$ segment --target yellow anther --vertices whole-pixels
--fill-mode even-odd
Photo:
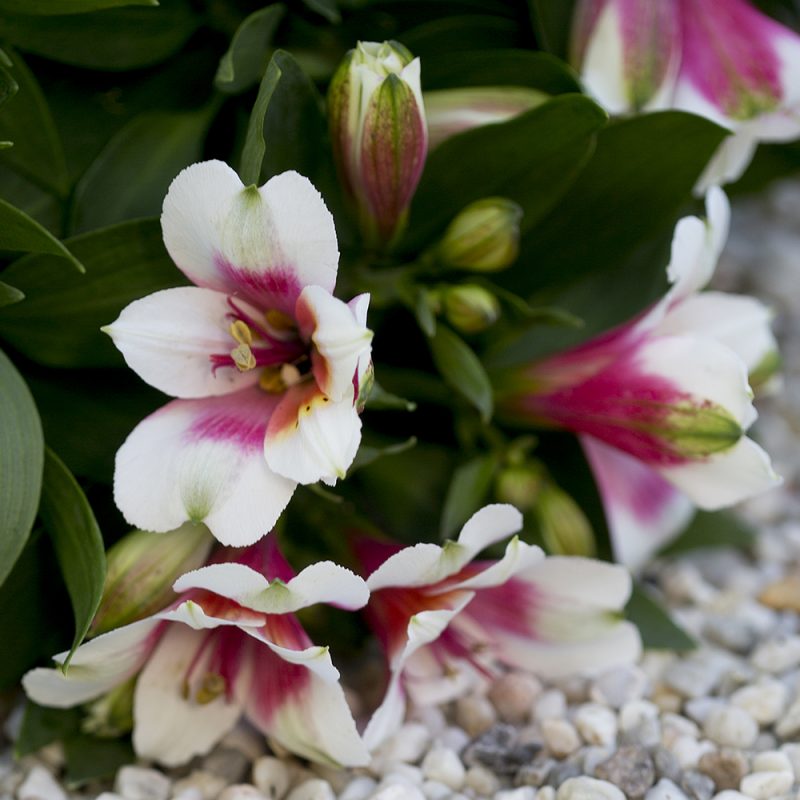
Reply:
[[[241,343],[236,348],[232,349],[230,355],[239,371],[244,372],[251,370],[257,366],[256,359],[247,343]]]
[[[285,391],[287,387],[281,376],[281,368],[277,366],[270,366],[263,369],[259,381],[260,388],[269,393],[274,394],[279,394]]]
[[[218,697],[224,693],[226,689],[226,681],[221,675],[214,673],[207,673],[204,677],[201,684],[196,693],[195,700],[198,704],[204,705],[214,701]]]
[[[302,376],[298,368],[292,364],[282,364],[280,371],[280,375],[286,387],[290,387],[295,385],[301,381]]]
[[[230,334],[237,343],[247,345],[252,344],[253,338],[252,333],[248,325],[243,321],[238,319],[231,323],[229,330]]]
[[[275,331],[287,331],[295,328],[295,322],[293,318],[287,314],[276,309],[270,309],[265,314],[266,321]]]

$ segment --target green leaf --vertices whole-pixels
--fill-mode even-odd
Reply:
[[[566,58],[568,51],[571,26],[575,0],[528,0],[532,19],[537,39],[541,47],[558,56]]]
[[[509,49],[524,46],[526,40],[522,30],[516,20],[494,14],[459,14],[429,20],[403,31],[401,40],[415,55],[420,56],[423,64],[423,81],[427,81],[426,76],[428,59],[442,53],[455,54],[461,51],[471,52],[480,49],[490,49],[496,52],[502,52]]]
[[[681,112],[667,111],[614,121],[598,134],[594,155],[558,204],[523,238],[518,261],[499,278],[503,284],[523,295],[542,289],[566,284],[587,275],[619,264],[638,247],[669,227],[682,207],[690,198],[693,185],[727,132],[705,119]],[[581,235],[576,235],[576,223]]]
[[[0,34],[24,51],[66,64],[85,68],[103,70],[126,70],[150,66],[161,62],[178,51],[201,24],[201,17],[193,10],[189,0],[162,0],[157,9],[137,7],[115,8],[78,15],[64,10],[49,16],[34,16],[35,12],[26,7],[25,12],[0,20]],[[156,3],[118,3],[112,5],[150,6]]]
[[[429,339],[432,355],[437,368],[447,383],[465,397],[480,413],[484,421],[488,421],[492,416],[493,408],[493,397],[491,384],[481,362],[469,346],[446,326],[439,324],[435,335]]]
[[[15,14],[53,15],[64,14],[80,14],[101,9],[123,6],[139,5],[144,6],[159,6],[158,0],[0,0],[0,12]]]
[[[136,762],[136,755],[128,739],[105,739],[82,735],[70,737],[64,741],[64,752],[66,763],[66,782],[72,787],[80,785],[90,780],[112,778],[121,767]]]
[[[681,628],[672,620],[667,610],[645,589],[641,585],[634,583],[631,597],[625,609],[626,617],[638,627],[645,649],[660,649],[683,652],[696,648],[696,642]]]
[[[13,97],[17,92],[19,87],[11,74],[5,66],[0,65],[0,107]],[[10,61],[8,66],[11,66]]]
[[[42,187],[63,197],[67,195],[70,187],[70,181],[61,141],[46,100],[34,76],[20,56],[9,49],[8,53],[13,63],[13,76],[19,86],[19,91],[8,100],[7,106],[0,115],[0,138],[14,142],[14,147],[0,152],[0,164],[8,165]]]
[[[579,93],[581,89],[577,76],[560,60],[546,53],[527,50],[493,50],[454,52],[444,51],[429,56],[424,62],[424,91],[472,86],[519,86],[537,89],[549,94]]]
[[[21,291],[12,286],[0,281],[0,307],[12,304],[23,300],[25,296]]]
[[[242,21],[235,33],[227,52],[223,55],[214,81],[217,88],[226,93],[238,93],[248,88],[259,80],[265,69],[273,36],[281,19],[285,13],[285,5],[275,3],[252,13]]]
[[[445,499],[440,524],[440,535],[442,539],[450,539],[483,504],[489,492],[499,462],[495,455],[489,454],[477,457],[455,468]]]
[[[251,113],[241,158],[241,165],[239,171],[240,176],[245,186],[257,184],[260,178],[266,145],[264,139],[264,122],[271,99],[281,78],[281,72],[274,55],[261,81],[257,97]]]
[[[329,22],[333,24],[337,24],[341,21],[341,17],[336,0],[303,0],[304,4],[311,10],[317,13],[323,17]]]
[[[492,196],[507,197],[520,205],[524,213],[521,224],[522,233],[534,226],[566,193],[592,152],[595,134],[606,122],[606,113],[586,97],[563,94],[505,123],[476,128],[445,141],[430,154],[411,209],[409,232],[401,247],[414,251],[433,240],[465,205],[480,198]],[[464,170],[464,164],[481,163],[481,171]]]
[[[26,214],[0,198],[0,249],[5,250],[51,254],[70,261],[80,273],[86,272],[83,265],[64,245],[42,226]]]
[[[377,446],[366,444],[362,442],[355,458],[348,471],[348,475],[355,471],[368,465],[385,456],[397,455],[416,446],[418,440],[414,435],[405,440],[387,445]]]
[[[170,183],[182,168],[200,160],[209,117],[208,111],[194,112],[152,112],[138,116],[115,135],[92,164],[76,186],[73,204],[73,228],[76,232],[103,227],[134,218],[158,215]]]
[[[756,532],[737,516],[727,512],[716,512],[698,511],[694,518],[680,536],[662,548],[659,555],[672,556],[703,548],[735,547],[747,548],[753,545],[756,537]]]
[[[123,361],[110,339],[99,328],[113,322],[124,307],[134,300],[158,290],[186,284],[186,279],[172,263],[163,245],[159,223],[154,220],[135,221],[80,235],[68,240],[69,247],[87,268],[84,276],[67,275],[53,255],[27,256],[9,266],[2,276],[26,294],[26,302],[4,308],[0,314],[0,334],[26,356],[44,365],[68,367],[121,366]]]
[[[375,380],[369,393],[366,404],[366,408],[370,410],[401,410],[411,412],[415,410],[418,405],[414,402],[386,391]]]
[[[44,455],[44,445],[40,419],[32,397],[24,381],[6,355],[0,350],[0,587],[10,573],[28,538],[36,515],[41,490]]]
[[[65,739],[78,733],[80,724],[81,714],[79,708],[69,708],[63,709],[40,706],[28,699],[25,705],[20,731],[15,743],[15,755],[19,758],[34,753],[43,747],[55,741]]]
[[[51,539],[71,601],[75,623],[75,633],[70,652],[62,668],[65,672],[74,652],[84,638],[102,597],[105,574],[105,554],[102,536],[91,508],[80,486],[65,465],[51,450],[46,449],[39,515]]]

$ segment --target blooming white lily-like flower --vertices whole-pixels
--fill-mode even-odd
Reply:
[[[189,520],[206,523],[220,543],[241,546],[251,544],[269,531],[290,499],[297,483],[334,482],[344,476],[359,446],[361,425],[356,403],[370,362],[372,332],[365,326],[369,295],[360,295],[347,304],[332,295],[337,275],[338,251],[333,219],[318,192],[307,179],[291,171],[272,178],[262,188],[244,187],[235,172],[222,162],[212,160],[187,167],[173,182],[164,202],[162,225],[165,244],[174,262],[196,286],[163,290],[131,303],[107,329],[129,366],[151,385],[177,398],[139,424],[117,453],[114,487],[116,503],[129,523],[145,530],[166,532]]]
[[[690,216],[679,221],[675,231],[667,274],[672,286],[663,298],[641,316],[573,349],[511,371],[500,379],[498,408],[505,417],[521,424],[563,428],[579,433],[603,497],[617,558],[635,569],[686,523],[694,506],[713,511],[760,493],[780,482],[765,451],[744,434],[756,418],[747,374],[775,361],[776,344],[769,327],[771,313],[760,301],[749,297],[699,291],[710,280],[727,234],[730,207],[722,190],[712,188],[707,195],[707,221]]]
[[[357,731],[326,647],[314,646],[293,612],[323,601],[351,610],[364,606],[369,595],[364,580],[332,562],[315,563],[295,575],[270,536],[245,550],[222,550],[213,563],[180,577],[173,586],[180,598],[163,611],[101,635],[78,648],[65,675],[61,669],[35,668],[25,675],[22,683],[29,697],[41,705],[65,708],[97,699],[136,677],[133,706],[134,723],[133,742],[137,755],[174,767],[210,750],[243,715],[263,733],[297,754],[322,763],[356,766],[368,763],[368,752]],[[67,654],[61,652],[54,660],[63,665]]]
[[[546,557],[541,549],[512,537],[501,560],[476,562],[475,557],[487,547],[509,537],[522,527],[522,514],[511,505],[499,504],[483,507],[464,526],[457,540],[440,546],[426,543],[404,548],[365,538],[356,543],[358,555],[369,576],[366,581],[372,595],[364,613],[387,654],[390,672],[387,694],[367,725],[363,739],[372,750],[378,746],[402,724],[407,694],[418,704],[443,703],[496,674],[500,665],[523,668],[548,676],[596,670],[635,660],[642,648],[637,628],[620,617],[630,593],[631,581],[628,571],[618,566],[582,558]]]
[[[699,181],[696,190],[703,193],[709,186],[735,180],[745,171],[759,141],[787,141],[800,136],[800,36],[754,8],[747,0],[671,0],[665,3],[648,0],[580,0],[573,23],[573,62],[580,70],[588,90],[613,113],[671,107],[692,112],[717,122],[733,131],[717,151]]]

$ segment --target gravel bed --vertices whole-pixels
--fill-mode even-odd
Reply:
[[[255,731],[241,725],[209,754],[180,769],[164,771],[142,763],[121,768],[112,782],[67,790],[58,782],[64,753],[54,744],[16,764],[8,750],[0,754],[0,800],[179,800],[585,800],[800,800],[800,492],[800,239],[800,184],[785,181],[757,200],[738,203],[717,287],[756,294],[773,304],[784,357],[784,392],[759,404],[762,414],[755,430],[786,480],[782,488],[745,505],[741,511],[761,532],[752,553],[717,549],[651,565],[645,576],[684,628],[701,644],[689,654],[648,651],[638,664],[593,676],[546,683],[527,673],[511,672],[498,679],[487,693],[469,695],[440,708],[413,709],[404,727],[377,752],[369,769],[340,770],[304,764],[266,743]],[[12,714],[5,726],[11,739],[20,715]]]

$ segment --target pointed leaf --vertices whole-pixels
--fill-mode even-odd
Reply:
[[[714,512],[698,511],[694,518],[682,534],[659,551],[661,556],[671,556],[703,548],[734,547],[747,548],[753,546],[757,533],[738,516],[727,512]]]
[[[569,39],[575,0],[559,0],[555,3],[550,0],[528,0],[535,33],[540,47],[562,58],[566,58],[568,53]]]
[[[281,71],[273,56],[261,81],[257,97],[251,113],[242,154],[239,174],[245,186],[254,185],[259,182],[266,145],[264,139],[264,122],[270,102],[281,77]]]
[[[323,17],[329,22],[333,24],[337,24],[341,21],[341,17],[336,0],[303,0],[304,3],[310,10],[314,11]]]
[[[68,260],[73,264],[79,272],[84,273],[85,269],[78,259],[57,239],[41,225],[26,214],[0,198],[0,249],[14,251],[52,254]]]
[[[366,407],[371,410],[402,410],[410,412],[415,410],[418,405],[414,402],[406,399],[397,395],[391,393],[382,388],[377,382],[374,382],[367,398]]]
[[[108,8],[136,5],[147,6],[158,6],[158,0],[0,0],[0,12],[19,14],[53,15],[62,14],[78,14]]]
[[[285,12],[285,6],[279,3],[274,3],[251,14],[242,21],[235,33],[227,52],[222,56],[215,79],[216,87],[226,93],[238,93],[256,83],[264,72],[274,33]]]
[[[442,539],[452,538],[464,523],[485,503],[498,463],[497,456],[490,454],[480,456],[460,465],[454,471],[445,499],[440,522],[440,535]]]
[[[355,458],[348,471],[349,474],[372,463],[378,459],[387,456],[395,455],[406,451],[416,446],[418,439],[414,436],[410,436],[407,440],[384,446],[374,446],[362,443]]]
[[[24,299],[25,295],[19,290],[12,286],[0,281],[0,307],[13,304]]]
[[[75,627],[75,632],[70,653],[64,665],[65,671],[75,650],[83,640],[101,600],[105,575],[105,554],[102,536],[91,508],[82,490],[73,476],[57,455],[48,448],[45,453],[45,461],[41,496],[40,517],[53,543],[55,551],[72,604]]]
[[[78,733],[80,729],[81,713],[78,708],[59,709],[36,705],[32,700],[27,700],[25,706],[20,730],[15,742],[15,754],[18,759],[37,751],[43,747],[55,741],[65,739]]]
[[[483,366],[478,358],[468,345],[447,327],[440,324],[437,328],[435,335],[429,339],[432,355],[438,369],[447,383],[463,395],[480,413],[484,421],[489,421],[493,412],[493,397],[491,384]]]
[[[645,648],[670,650],[680,652],[691,650],[696,647],[696,642],[681,628],[671,618],[668,611],[645,590],[641,585],[634,583],[631,597],[625,609],[626,617],[638,627]]]
[[[27,540],[36,515],[41,487],[44,456],[44,445],[40,419],[32,397],[24,381],[9,359],[0,350],[0,586],[11,571]]]

